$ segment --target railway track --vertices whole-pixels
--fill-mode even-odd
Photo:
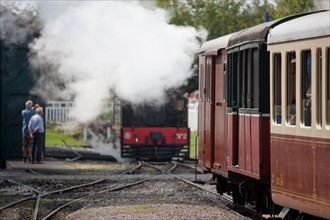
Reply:
[[[59,217],[61,210],[62,210],[74,204],[88,199],[92,197],[95,198],[106,193],[123,190],[152,180],[161,175],[167,175],[184,183],[219,197],[221,206],[229,207],[233,200],[228,196],[221,196],[216,192],[183,177],[175,173],[179,168],[187,169],[191,172],[195,172],[195,167],[193,166],[178,162],[156,164],[140,161],[134,167],[123,171],[117,174],[117,176],[130,175],[139,175],[139,173],[147,172],[148,175],[133,181],[114,184],[112,182],[112,178],[103,178],[81,184],[73,185],[75,186],[65,187],[53,190],[46,190],[44,191],[32,186],[9,179],[4,180],[11,184],[18,185],[31,191],[31,194],[23,198],[19,199],[1,207],[0,208],[0,213],[12,207],[21,203],[25,203],[30,200],[34,201],[34,205],[33,209],[32,218],[34,220],[40,219],[44,220],[49,219],[55,219],[51,217],[58,215]],[[50,210],[39,212],[45,208],[41,208],[47,200],[55,201],[55,207],[52,206]],[[61,200],[69,200],[66,202],[58,202],[58,196],[62,196],[67,197]],[[90,205],[90,204],[80,206],[76,211],[83,209]],[[153,168],[153,172],[147,168]]]

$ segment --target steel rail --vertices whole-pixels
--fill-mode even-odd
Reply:
[[[48,195],[65,192],[71,190],[78,188],[81,188],[87,186],[93,185],[104,181],[108,179],[99,179],[101,180],[94,181],[89,183],[83,184],[78,185],[67,188],[62,189],[44,193],[42,193],[38,190],[34,189],[34,188],[24,184],[11,180],[6,180],[9,182],[24,186],[32,190],[38,194],[36,195],[25,198],[19,200],[11,203],[0,208],[0,210],[4,210],[5,209],[21,202],[23,202],[30,199],[34,199],[37,198],[34,210],[32,219],[35,220],[37,219],[40,201],[40,199]]]
[[[52,216],[57,212],[63,208],[67,206],[84,198],[86,198],[90,196],[93,196],[99,194],[103,194],[101,193],[116,191],[127,188],[137,185],[138,185],[151,179],[163,173],[159,173],[151,177],[146,178],[135,182],[119,186],[104,190],[96,192],[97,193],[91,193],[80,197],[62,205],[51,212],[46,216],[43,218],[42,219],[42,220],[46,220]]]
[[[172,163],[177,163],[177,164],[185,167],[190,168],[195,170],[196,168],[196,167],[191,165],[185,164],[184,163],[175,161],[175,162]]]
[[[47,214],[48,215],[43,218],[42,219],[42,220],[46,220],[52,216],[57,212],[63,208],[71,204],[72,203],[73,203],[89,196],[91,195],[85,195],[83,196],[82,196],[71,201],[60,206],[51,212]]]
[[[108,179],[101,179],[91,182],[83,184],[77,185],[70,187],[66,188],[53,191],[44,193],[45,194],[41,194],[41,197],[43,197],[47,195],[59,193],[61,193],[75,189],[84,187],[94,185],[98,183],[106,181]]]
[[[25,184],[20,183],[16,181],[10,179],[6,179],[7,181],[15,184],[23,186],[30,189],[30,190],[34,191],[34,192],[39,194],[40,192],[40,191],[32,187]]]
[[[219,193],[209,190],[197,184],[192,182],[192,181],[187,180],[177,175],[170,173],[173,169],[172,168],[168,170],[165,170],[148,163],[144,162],[143,163],[160,171],[163,173],[165,173],[178,179],[188,184],[198,188],[209,192],[218,196],[222,196]],[[178,163],[177,162],[173,162],[174,166],[175,167],[176,167]]]
[[[33,214],[33,218],[31,219],[36,220],[37,220],[38,213],[39,209],[40,197],[40,195],[38,195],[37,200],[35,206],[34,213]]]
[[[136,170],[142,167],[142,165],[143,165],[141,161],[138,161],[138,165],[130,170],[125,171],[121,174],[133,174],[135,170]]]
[[[34,196],[27,197],[16,201],[6,205],[2,207],[0,207],[0,211],[4,210],[5,209],[15,205],[16,204],[23,202],[27,200],[33,199],[37,196],[36,195],[32,195]]]
[[[187,184],[197,188],[208,192],[220,197],[222,199],[229,203],[225,204],[227,205],[222,204],[220,205],[226,206],[230,203],[232,203],[232,200],[228,199],[228,197],[224,197],[220,194],[218,193],[203,187],[193,182],[183,178],[177,175],[171,173],[171,171],[174,169],[165,170],[148,163],[144,162],[143,163],[160,171],[163,173],[165,173]],[[177,162],[176,162],[171,162],[174,163],[176,166]]]

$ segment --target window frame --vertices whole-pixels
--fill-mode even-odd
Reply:
[[[285,73],[286,81],[286,103],[287,107],[286,116],[287,125],[294,126],[296,125],[296,117],[297,113],[296,104],[296,100],[297,96],[296,91],[297,84],[296,86],[297,68],[296,51],[289,51],[287,52],[286,53],[286,69]]]
[[[312,53],[311,49],[304,49],[306,50],[301,50],[300,57],[301,55],[301,74],[300,72],[301,80],[301,107],[300,105],[301,111],[301,116],[300,123],[305,127],[311,127],[312,117],[312,94],[312,63]],[[310,65],[308,62],[310,61]],[[309,57],[310,60],[308,60]]]
[[[273,96],[273,104],[272,102],[273,108],[273,122],[276,124],[281,125],[282,123],[282,57],[281,53],[273,53],[273,92],[272,90]]]

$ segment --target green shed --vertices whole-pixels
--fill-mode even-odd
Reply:
[[[0,81],[1,86],[0,89],[0,103],[1,107],[0,116],[1,120],[0,131],[1,136],[0,141],[0,168],[5,168],[5,161],[9,159],[18,159],[22,158],[22,117],[21,112],[25,107],[25,102],[29,99],[42,105],[41,99],[31,93],[32,89],[35,84],[34,78],[37,74],[31,68],[28,61],[29,51],[28,44],[38,33],[35,28],[31,28],[27,40],[15,42],[16,41],[10,41],[10,34],[1,36],[0,41],[1,56],[0,69],[1,76]],[[8,15],[18,17],[14,22],[19,22],[18,27],[30,28],[29,23],[23,22],[21,18],[15,15],[2,7],[1,10],[1,17]],[[2,32],[5,27],[3,23],[1,23]]]

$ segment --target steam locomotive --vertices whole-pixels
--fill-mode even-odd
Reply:
[[[187,100],[185,97],[181,96],[179,92],[169,91],[165,99],[161,105],[156,102],[151,102],[135,105],[128,102],[123,102],[122,106],[121,135],[121,156],[124,158],[133,158],[147,160],[170,160],[174,158],[188,159],[190,152],[190,130],[188,126],[188,113]]]
[[[247,205],[267,217],[304,219],[319,218],[330,219],[330,73],[330,10],[291,16],[261,24],[206,42],[198,49],[199,61],[199,82],[200,94],[199,117],[199,144],[198,163],[208,172],[212,173],[219,193],[232,195],[234,202],[241,205]]]

